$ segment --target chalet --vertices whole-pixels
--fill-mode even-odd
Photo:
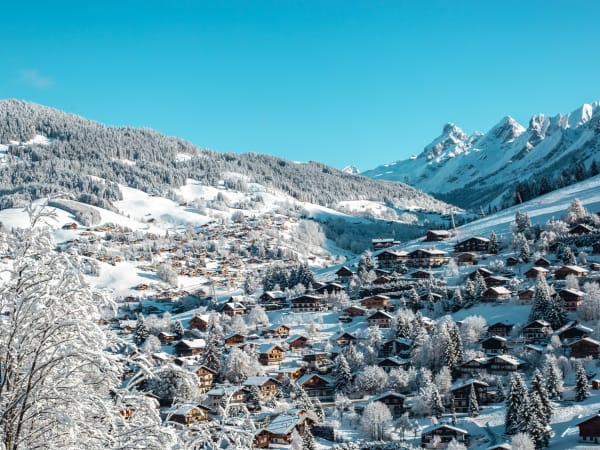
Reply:
[[[450,238],[451,236],[451,232],[447,230],[428,230],[426,234],[425,241],[430,242],[436,242],[445,240]]]
[[[284,339],[288,337],[290,332],[290,327],[281,323],[280,325],[273,325],[262,331],[262,335],[266,337],[278,337]]]
[[[386,275],[383,275],[378,277],[372,282],[374,285],[381,286],[386,285],[391,283],[395,280],[390,276]]]
[[[434,273],[430,271],[422,270],[417,270],[411,274],[411,278],[416,279],[433,279],[434,277]]]
[[[512,294],[508,289],[502,286],[493,286],[495,287],[490,287],[485,290],[483,294],[483,301],[495,302],[501,301],[505,301],[510,299]]]
[[[172,410],[168,415],[168,421],[188,425],[199,422],[209,420],[209,408],[202,405],[196,405],[192,404],[190,405],[182,405]]]
[[[401,241],[397,241],[392,238],[381,238],[379,239],[372,239],[372,249],[375,251],[380,250],[391,247],[395,245],[399,245]]]
[[[474,265],[478,263],[478,256],[476,253],[470,252],[466,252],[458,255],[456,258],[458,265],[465,266]]]
[[[225,347],[230,347],[235,346],[241,344],[245,341],[245,336],[239,333],[234,333],[224,337],[223,340]]]
[[[198,379],[198,386],[200,390],[204,392],[212,388],[214,383],[214,379],[217,374],[217,372],[204,365],[198,366],[193,366],[189,369],[194,372]]]
[[[480,267],[468,275],[468,279],[475,280],[477,277],[479,275],[485,279],[489,277],[494,275],[494,272],[484,267]]]
[[[477,236],[469,238],[458,243],[454,246],[454,250],[456,253],[467,252],[487,252],[489,247],[489,239],[482,237]]]
[[[291,300],[291,312],[322,312],[327,311],[328,307],[323,301],[323,299],[321,296],[309,294],[306,294],[299,297],[295,298]]]
[[[564,343],[590,336],[593,332],[593,329],[590,328],[581,324],[576,321],[572,321],[562,327],[555,333],[559,338]]]
[[[312,352],[314,353],[304,354],[302,360],[307,363],[308,369],[315,370],[320,370],[327,367],[331,365],[331,361],[326,357],[328,356],[326,352]]]
[[[146,284],[142,283],[136,286],[135,289],[139,291],[146,290],[150,287]]]
[[[565,265],[558,269],[554,273],[554,277],[560,280],[564,279],[569,275],[573,275],[576,277],[580,277],[587,276],[589,272],[587,269],[574,265]]]
[[[336,344],[340,346],[345,346],[350,344],[351,343],[356,344],[358,339],[357,338],[357,337],[353,335],[348,332],[344,332],[339,335],[335,337],[333,339],[335,343]]]
[[[384,371],[389,373],[393,369],[406,369],[410,363],[410,359],[405,359],[395,356],[390,356],[383,359],[377,363],[377,366],[383,369]]]
[[[203,331],[207,331],[209,326],[209,317],[208,313],[203,315],[195,315],[189,322],[189,327],[193,329],[197,329]]]
[[[291,444],[293,432],[295,431],[302,436],[304,432],[306,425],[310,420],[303,414],[293,414],[285,413],[279,415],[268,422],[265,427],[257,432],[254,437],[254,446],[251,448],[268,448],[272,446],[280,448],[288,448]]]
[[[429,291],[424,293],[419,296],[421,302],[423,303],[428,302],[437,303],[437,302],[442,300],[443,296],[440,294],[433,292]]]
[[[364,307],[368,309],[387,309],[390,305],[390,297],[383,295],[375,295],[364,299],[359,302]]]
[[[298,334],[289,337],[286,341],[291,351],[304,350],[308,348],[308,337],[304,336]]]
[[[67,223],[64,225],[62,227],[63,230],[74,230],[78,228],[78,227],[77,223],[73,222],[69,223]]]
[[[447,252],[432,248],[430,249],[418,249],[411,252],[408,255],[407,265],[414,267],[435,267],[443,265],[448,263],[449,258],[447,256]]]
[[[506,265],[509,267],[517,265],[520,262],[518,258],[514,257],[511,256],[506,259]]]
[[[500,322],[498,322],[494,324],[489,326],[487,330],[488,334],[488,335],[493,336],[507,337],[510,333],[512,331],[513,325],[508,324]]]
[[[247,396],[247,392],[245,389],[235,386],[225,386],[221,387],[215,387],[206,393],[206,403],[209,408],[213,409],[226,403],[233,404],[241,404],[245,403]]]
[[[490,336],[481,342],[482,349],[487,356],[491,356],[499,354],[504,354],[508,352],[507,346],[507,342],[506,338],[498,336]]]
[[[168,332],[163,331],[158,334],[158,338],[163,345],[168,344],[176,340],[178,336],[176,333]]]
[[[547,268],[543,267],[533,266],[524,273],[525,277],[529,279],[534,279],[534,280],[541,276],[542,277],[546,278],[549,271]]]
[[[241,303],[237,302],[227,302],[222,306],[221,312],[231,317],[245,314],[247,310],[245,306]]]
[[[343,282],[347,282],[351,280],[353,278],[354,274],[348,267],[344,266],[343,266],[335,272],[336,275],[339,281]]]
[[[308,373],[297,380],[297,384],[302,387],[309,397],[317,398],[322,401],[332,401],[334,396],[333,382],[326,376],[315,373]]]
[[[600,342],[596,340],[589,337],[584,337],[568,345],[570,349],[570,356],[576,358],[586,358],[590,357],[594,359],[598,359],[600,355]]]
[[[578,423],[577,425],[579,428],[579,438],[580,442],[597,444],[600,443],[600,413],[597,414]]]
[[[532,287],[530,287],[526,289],[518,292],[517,295],[519,299],[519,303],[522,304],[531,304],[533,296],[535,289]]]
[[[400,417],[404,412],[404,406],[405,396],[396,392],[386,391],[371,398],[369,402],[380,402],[386,405],[390,411],[394,419]]]
[[[281,363],[283,361],[285,352],[279,345],[268,343],[259,345],[257,350],[259,362],[264,365],[272,365]]]
[[[536,267],[538,267],[549,268],[551,265],[551,261],[544,257],[540,257],[532,264]]]
[[[558,291],[558,295],[562,300],[564,307],[566,311],[575,312],[583,301],[585,294],[584,292],[577,289],[573,289],[565,288]]]
[[[493,374],[505,374],[518,371],[524,367],[525,363],[523,360],[507,354],[502,355],[496,355],[491,357],[488,368],[488,371]]]
[[[540,342],[546,340],[552,332],[552,328],[548,322],[543,320],[536,320],[524,326],[522,331],[524,339],[529,343],[534,342]]]
[[[289,367],[281,368],[276,371],[277,375],[277,379],[280,381],[284,381],[285,377],[292,381],[297,381],[304,373],[304,369],[301,367],[295,366],[293,367]]]
[[[206,345],[205,339],[195,339],[191,340],[181,339],[175,346],[175,350],[178,356],[191,356],[196,355],[202,353]]]
[[[379,357],[398,356],[403,358],[407,358],[410,356],[410,352],[412,348],[413,342],[412,340],[403,338],[396,338],[387,341],[382,344],[379,353]]]
[[[488,370],[491,362],[491,358],[475,358],[465,362],[459,366],[460,372],[471,376],[483,374],[484,372]]]
[[[485,382],[473,379],[465,380],[461,380],[452,385],[449,389],[449,392],[452,397],[457,412],[467,412],[469,405],[469,399],[472,387],[475,391],[478,404],[485,404],[489,402],[488,389],[489,385]]]
[[[281,291],[265,291],[259,298],[260,302],[263,303],[283,303],[285,302],[287,298],[285,293]]]
[[[386,276],[391,277],[392,275],[392,271],[380,268],[375,268],[375,270],[374,271],[376,276]]]
[[[469,433],[465,430],[446,423],[439,423],[430,426],[424,429],[421,434],[421,448],[440,449],[446,449],[451,441],[453,440],[467,447],[469,442]]]
[[[367,319],[367,323],[368,321],[370,327],[375,325],[381,328],[390,328],[392,324],[393,320],[393,316],[383,311],[378,311],[370,315]]]
[[[407,253],[403,251],[399,251],[385,250],[376,256],[378,267],[384,269],[395,269],[402,265],[406,262],[407,258]]]
[[[581,235],[594,233],[595,229],[589,225],[585,224],[577,224],[569,229],[569,234]]]
[[[509,285],[511,281],[511,279],[503,276],[497,275],[492,275],[485,278],[486,284],[489,287],[499,286],[503,286],[505,287]]]
[[[327,283],[327,284],[319,288],[314,291],[318,294],[323,295],[330,295],[339,293],[345,291],[345,287],[337,283]]]
[[[274,397],[277,393],[279,386],[279,382],[273,378],[266,376],[249,376],[243,383],[244,387],[249,389],[253,387],[257,387],[261,394],[261,398]]]
[[[343,313],[348,316],[353,317],[366,315],[367,310],[364,308],[356,305],[352,305],[347,308],[343,310]]]
[[[156,352],[151,355],[152,359],[155,363],[157,365],[161,366],[166,364],[172,361],[173,360],[173,356],[165,352],[160,351],[162,352]]]

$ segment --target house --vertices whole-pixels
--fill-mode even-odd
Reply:
[[[583,301],[585,294],[584,292],[576,289],[565,288],[558,291],[558,295],[562,300],[564,307],[566,311],[575,312]]]
[[[569,342],[574,340],[578,340],[584,337],[590,336],[593,332],[593,329],[590,328],[581,324],[576,321],[571,321],[556,331],[555,335],[556,334],[562,342]]]
[[[308,348],[308,340],[309,340],[306,336],[300,335],[294,335],[289,337],[286,341],[291,351],[303,350]]]
[[[430,426],[424,429],[421,434],[421,448],[438,449],[444,449],[448,447],[449,443],[453,440],[467,447],[469,442],[469,435],[466,430],[453,426],[447,423],[439,423]]]
[[[454,246],[454,250],[456,253],[467,252],[487,252],[489,247],[489,239],[483,237],[475,236],[462,241],[458,243]]]
[[[372,249],[375,251],[383,249],[394,246],[395,245],[399,245],[401,241],[397,241],[392,238],[380,238],[378,239],[372,239]]]
[[[569,229],[569,234],[581,235],[594,233],[595,229],[589,225],[585,224],[577,224]]]
[[[259,390],[262,398],[270,397],[274,397],[277,393],[279,386],[279,382],[273,378],[266,376],[250,376],[243,382],[243,386],[248,389],[256,386]]]
[[[589,337],[584,337],[568,345],[570,349],[570,356],[576,358],[586,358],[590,357],[594,359],[598,359],[600,355],[600,342],[596,340]]]
[[[486,404],[489,400],[488,392],[489,384],[480,380],[469,379],[467,380],[460,380],[455,383],[449,388],[449,392],[452,398],[457,412],[468,412],[469,400],[472,388],[475,390],[478,404]]]
[[[504,354],[508,352],[507,345],[507,339],[503,337],[497,336],[490,336],[482,341],[481,345],[484,352],[487,356],[491,356],[499,354]]]
[[[600,443],[600,413],[597,414],[578,423],[577,425],[579,428],[579,438],[580,442],[597,444]]]
[[[533,266],[538,267],[549,268],[551,265],[551,261],[544,257],[539,257],[533,264]]]
[[[472,376],[481,374],[489,369],[489,366],[491,362],[491,358],[475,358],[465,362],[459,366],[460,373],[466,374]]]
[[[301,437],[303,435],[306,425],[310,420],[303,414],[294,414],[284,413],[270,420],[266,426],[255,434],[254,439],[254,444],[253,448],[268,448],[272,445],[279,448],[286,448],[290,446],[293,432],[296,430]]]
[[[74,230],[78,228],[78,227],[77,223],[73,222],[69,223],[67,223],[62,226],[62,229],[65,230]]]
[[[407,265],[414,267],[435,267],[443,265],[448,263],[449,258],[447,256],[447,252],[433,248],[429,249],[418,249],[411,252],[408,255]]]
[[[474,265],[478,263],[478,256],[476,253],[470,252],[466,252],[458,255],[456,258],[458,265],[465,266]]]
[[[387,309],[390,305],[390,297],[383,295],[375,295],[364,299],[359,302],[364,307],[368,309]]]
[[[371,398],[369,402],[381,402],[387,406],[394,419],[400,417],[404,412],[404,406],[405,396],[401,394],[391,391],[387,391],[380,394],[376,395]]]
[[[368,311],[364,308],[356,305],[352,305],[343,310],[344,314],[351,317],[361,316],[365,315]]]
[[[507,337],[510,333],[512,331],[513,325],[500,322],[496,322],[488,327],[487,331],[488,335],[493,336]]]
[[[484,277],[482,278],[486,279],[491,276],[495,273],[484,267],[480,267],[469,274],[468,277],[469,279],[474,280],[479,276]]]
[[[428,230],[426,234],[425,241],[429,242],[433,242],[442,241],[451,237],[451,232],[447,230]]]
[[[377,363],[377,366],[382,368],[384,371],[389,373],[393,369],[408,368],[409,363],[410,365],[410,360],[394,356],[390,356],[383,359]]]
[[[492,275],[485,278],[486,285],[489,287],[500,286],[508,286],[511,280],[511,279],[503,276],[497,275]]]
[[[265,291],[259,298],[260,302],[263,303],[283,303],[285,302],[287,298],[285,293],[281,291]]]
[[[333,339],[336,344],[340,346],[345,346],[351,343],[356,344],[358,339],[357,338],[357,337],[353,335],[348,332],[344,332],[337,336]]]
[[[390,328],[392,324],[393,320],[393,316],[383,311],[377,311],[371,315],[367,319],[368,324],[369,322],[369,326],[373,326],[375,325],[381,328]]]
[[[262,335],[266,337],[278,337],[284,339],[289,337],[290,330],[289,326],[282,324],[277,325],[273,325],[262,331]]]
[[[354,274],[348,267],[344,266],[343,266],[335,272],[336,275],[339,281],[344,282],[348,282],[353,278]]]
[[[309,373],[297,379],[297,384],[302,387],[309,397],[317,398],[322,401],[332,401],[334,396],[333,382],[327,376],[315,373]]]
[[[206,404],[209,408],[214,409],[226,403],[233,405],[240,405],[246,403],[247,393],[246,389],[235,386],[222,386],[220,387],[215,387],[206,393]]]
[[[410,352],[412,348],[413,342],[411,339],[400,338],[396,338],[387,341],[382,344],[379,351],[379,357],[395,356],[399,356],[403,358],[407,358],[410,356]]]
[[[565,265],[558,269],[554,273],[554,277],[560,280],[564,279],[569,275],[573,275],[576,277],[588,276],[588,270],[579,266],[573,265]]]
[[[512,294],[508,289],[502,286],[493,286],[495,287],[490,287],[485,290],[483,294],[483,301],[494,302],[509,300]]]
[[[158,334],[158,338],[163,345],[168,344],[176,340],[178,336],[175,334],[176,333],[163,331]]]
[[[187,404],[175,408],[168,414],[168,421],[188,425],[202,421],[205,421],[209,420],[209,413],[210,409],[203,405]]]
[[[189,369],[194,372],[198,379],[198,386],[202,392],[207,391],[212,388],[214,383],[214,379],[217,374],[217,372],[204,365],[198,366],[193,366]]]
[[[522,369],[525,365],[524,361],[511,355],[505,354],[503,355],[496,355],[490,358],[488,367],[488,371],[493,374],[505,374],[518,371]]]
[[[245,340],[245,336],[239,333],[235,333],[224,337],[223,341],[225,346],[226,347],[230,347],[238,345],[244,342]]]
[[[532,287],[530,287],[526,289],[518,292],[517,295],[519,299],[519,303],[522,304],[531,304],[533,296],[535,289]]]
[[[257,349],[258,357],[259,362],[264,365],[272,365],[281,363],[283,361],[285,352],[279,345],[266,343],[268,344],[260,344]]]
[[[411,278],[416,279],[433,279],[434,277],[434,273],[430,271],[424,270],[417,270],[411,274]]]
[[[328,356],[326,352],[314,352],[307,354],[303,355],[302,360],[307,363],[308,370],[320,370],[327,367],[331,365],[331,361],[326,357]]]
[[[196,355],[202,353],[206,345],[205,339],[196,339],[190,340],[182,339],[175,345],[175,349],[176,353],[180,356],[191,356]]]
[[[372,284],[379,286],[386,285],[391,283],[395,280],[390,276],[386,275],[382,275],[373,280]]]
[[[399,251],[385,250],[376,256],[378,267],[382,269],[395,269],[399,267],[405,263],[407,259],[407,253],[403,251]]]
[[[299,297],[295,298],[291,300],[291,312],[324,312],[328,309],[327,305],[323,302],[323,298],[321,296],[310,294],[306,294]]]
[[[518,258],[514,257],[511,256],[506,259],[506,265],[509,267],[517,265],[520,262]]]
[[[195,315],[189,322],[189,327],[192,329],[197,329],[203,331],[207,331],[209,326],[209,317],[208,313],[203,315]]]
[[[548,322],[543,320],[536,320],[524,326],[522,332],[526,342],[539,342],[547,339],[553,330]]]
[[[328,295],[337,294],[345,291],[345,287],[337,283],[327,283],[327,284],[317,289],[316,288],[316,293],[322,295]]]
[[[536,280],[539,276],[546,278],[549,271],[547,268],[543,267],[533,266],[524,273],[525,277],[529,279],[533,279]]]
[[[241,303],[237,302],[227,302],[222,306],[221,312],[231,317],[245,314],[247,310],[245,306]]]
[[[304,369],[301,367],[296,366],[290,367],[281,368],[276,371],[278,380],[283,382],[286,377],[292,381],[297,381],[304,373]]]

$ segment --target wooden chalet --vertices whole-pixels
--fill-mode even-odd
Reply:
[[[447,252],[433,248],[429,249],[418,249],[411,252],[408,255],[407,265],[414,267],[437,267],[448,263],[449,259],[447,255]]]
[[[246,402],[247,394],[247,390],[236,386],[223,386],[219,387],[214,387],[206,393],[206,403],[209,408],[214,409],[222,405],[227,402],[230,404],[239,405]]]
[[[547,268],[543,267],[533,266],[524,273],[524,274],[526,278],[536,280],[539,276],[546,278],[549,271]]]
[[[513,294],[508,289],[502,286],[494,286],[486,289],[483,294],[483,301],[492,302],[500,302],[509,300]]]
[[[229,316],[229,317],[240,316],[246,313],[247,311],[246,307],[242,303],[236,302],[227,302],[222,306],[221,312]]]
[[[289,337],[286,341],[289,347],[290,351],[295,351],[307,349],[309,347],[308,342],[309,341],[308,337],[301,335],[294,335]]]
[[[404,406],[405,396],[401,394],[391,391],[387,391],[380,394],[373,396],[368,402],[381,402],[387,406],[394,419],[399,417],[405,412]]]
[[[382,276],[378,276],[375,280],[373,280],[372,284],[379,286],[387,285],[388,284],[392,283],[395,279],[388,275],[380,275]]]
[[[565,310],[571,312],[575,312],[583,301],[585,294],[584,292],[577,289],[571,289],[568,288],[559,290],[557,294],[561,299],[563,303]]]
[[[543,320],[536,320],[531,322],[524,326],[522,331],[525,341],[529,343],[541,342],[547,339],[553,330],[548,322]]]
[[[327,305],[323,302],[323,298],[321,296],[310,294],[306,294],[299,297],[295,298],[291,300],[291,312],[324,312],[328,310]]]
[[[489,287],[500,286],[504,286],[504,287],[508,286],[511,281],[511,279],[500,275],[492,275],[485,278],[486,284]]]
[[[511,256],[506,259],[506,265],[509,267],[515,266],[515,265],[519,264],[520,260],[516,257]]]
[[[462,363],[459,367],[459,370],[461,373],[473,376],[482,374],[487,371],[491,362],[491,358],[475,358]]]
[[[478,264],[478,254],[471,252],[466,252],[460,254],[455,258],[457,262],[458,265],[463,266],[468,266]]]
[[[336,275],[338,280],[342,282],[347,282],[351,280],[353,278],[354,274],[348,267],[344,266],[343,266],[335,272]]]
[[[475,236],[462,241],[458,243],[454,246],[454,250],[456,253],[467,252],[487,252],[489,247],[489,239],[479,236]]]
[[[437,242],[445,240],[450,238],[452,233],[448,230],[428,230],[426,234],[426,236],[424,240],[427,242]]]
[[[259,362],[264,365],[272,365],[281,363],[283,361],[285,353],[284,349],[278,345],[274,344],[267,344],[260,344],[257,349],[258,357]]]
[[[455,383],[449,388],[449,392],[452,397],[457,412],[467,412],[469,405],[469,399],[472,387],[474,388],[476,395],[478,404],[482,405],[489,402],[488,390],[489,386],[487,383],[480,380],[470,379],[466,380],[460,380]]]
[[[322,295],[330,295],[339,293],[345,291],[345,287],[337,283],[333,283],[329,283],[315,290],[316,293]]]
[[[168,421],[188,425],[203,421],[209,420],[209,413],[210,409],[202,405],[189,404],[177,407],[170,412],[168,416]]]
[[[432,425],[424,429],[421,434],[421,447],[431,449],[446,449],[451,441],[453,440],[467,447],[469,442],[469,433],[465,430],[446,423],[437,423],[439,424]]]
[[[344,332],[334,337],[333,341],[334,341],[336,345],[343,346],[349,345],[350,343],[355,344],[357,343],[358,339],[357,337],[348,332]]]
[[[570,356],[576,358],[586,358],[590,357],[594,359],[598,359],[600,355],[600,342],[596,340],[589,337],[584,337],[568,345],[570,349]]]
[[[372,239],[372,249],[375,251],[380,250],[391,247],[395,245],[399,245],[401,241],[397,241],[392,238],[380,238],[378,239]]]
[[[197,329],[201,331],[207,331],[209,326],[209,316],[210,315],[207,314],[203,315],[195,315],[189,322],[189,327],[192,329]]]
[[[577,224],[569,229],[569,234],[580,235],[590,234],[595,232],[596,230],[592,227],[590,225],[584,224]]]
[[[217,375],[217,372],[204,365],[190,367],[191,369],[196,375],[198,379],[198,386],[202,392],[207,391],[211,389],[214,383],[215,376]]]
[[[286,378],[291,379],[289,380],[295,381],[299,379],[304,373],[304,368],[296,366],[290,367],[281,368],[276,371],[277,375],[277,379],[281,382]]]
[[[489,328],[487,330],[488,335],[493,336],[508,337],[513,328],[513,325],[501,322],[497,322],[487,327]]]
[[[258,431],[254,437],[254,444],[253,448],[268,448],[272,446],[275,448],[289,448],[292,440],[293,431],[296,431],[301,437],[303,435],[305,428],[310,421],[305,414],[292,414],[288,412],[280,415],[270,420],[266,426]]]
[[[418,270],[410,274],[410,276],[414,279],[433,279],[434,277],[434,273],[430,271],[424,270]]]
[[[390,356],[384,358],[376,364],[385,371],[389,373],[393,369],[401,369],[399,368],[405,369],[409,367],[410,361],[409,359],[405,359],[395,356]]]
[[[482,349],[487,356],[491,356],[500,354],[504,354],[508,352],[507,343],[507,339],[503,337],[497,336],[490,336],[481,342]]]
[[[494,275],[494,272],[484,267],[480,267],[473,271],[473,272],[469,273],[468,278],[474,281],[477,277],[479,275],[485,279],[489,277]]]
[[[250,376],[243,382],[243,386],[248,389],[256,386],[259,390],[262,398],[275,397],[279,388],[279,382],[273,378],[266,376]]]
[[[361,300],[360,303],[362,306],[368,309],[386,309],[390,307],[390,297],[383,295],[378,294]]]
[[[534,267],[542,267],[547,269],[548,268],[551,266],[551,261],[544,257],[541,257],[537,259],[533,264]]]
[[[343,310],[343,313],[348,316],[352,317],[361,316],[365,315],[367,313],[367,309],[364,308],[356,305],[351,305]]]
[[[406,263],[407,257],[407,253],[403,251],[384,250],[376,256],[377,262],[378,267],[382,269],[395,269],[402,265]]]
[[[576,277],[581,277],[586,276],[590,273],[588,270],[579,266],[573,265],[565,265],[558,269],[554,273],[554,277],[560,280],[564,279],[569,275],[573,275]]]
[[[408,358],[410,354],[413,344],[413,340],[402,338],[396,338],[387,341],[382,344],[379,351],[379,356],[382,357],[395,356],[399,356],[403,358]]]
[[[377,311],[371,315],[366,319],[370,327],[375,325],[381,328],[391,328],[393,321],[393,316],[389,314],[384,311]]]
[[[309,397],[317,398],[322,401],[333,401],[334,395],[333,382],[327,376],[315,373],[309,373],[297,379],[297,384],[302,387]]]
[[[226,347],[230,347],[238,345],[244,343],[245,339],[245,336],[239,333],[235,333],[224,337],[223,342],[225,346]]]
[[[493,374],[505,374],[515,372],[521,370],[525,365],[524,361],[511,355],[505,354],[501,355],[495,355],[490,359],[488,367],[488,371]]]
[[[286,294],[281,291],[266,291],[259,297],[260,303],[285,303],[287,299]]]
[[[563,343],[569,342],[590,336],[593,332],[593,329],[588,327],[581,324],[576,321],[573,321],[568,323],[559,329],[555,333]]]
[[[307,368],[310,370],[321,370],[331,365],[331,361],[328,358],[328,354],[325,352],[313,352],[303,355],[302,360],[307,363]]]
[[[519,303],[522,304],[531,304],[535,290],[533,287],[530,287],[526,289],[518,292],[517,295],[519,299]]]
[[[163,331],[158,334],[158,338],[163,345],[168,344],[176,340],[178,336],[175,334],[176,333]]]
[[[196,355],[202,353],[206,345],[205,339],[194,339],[192,340],[182,339],[174,346],[177,355],[182,356],[191,356]]]
[[[288,337],[291,329],[288,325],[280,324],[278,325],[273,325],[263,330],[261,334],[266,337],[278,337],[284,339]]]
[[[580,442],[597,444],[600,443],[600,413],[597,414],[578,423],[577,425],[579,429],[579,438]]]

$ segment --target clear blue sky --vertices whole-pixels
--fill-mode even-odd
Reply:
[[[0,97],[31,100],[109,124],[143,126],[190,140],[201,147],[224,151],[254,151],[278,155],[293,160],[319,160],[338,167],[353,163],[363,170],[416,153],[440,133],[443,123],[452,121],[468,132],[488,129],[507,114],[526,124],[532,113],[566,113],[585,102],[600,100],[600,36],[598,29],[600,2],[594,0],[496,1],[418,1],[336,0],[310,1],[260,0],[220,1],[29,1],[3,2],[0,47]]]

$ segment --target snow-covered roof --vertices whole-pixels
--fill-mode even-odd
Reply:
[[[276,382],[276,380],[269,376],[250,376],[244,381],[243,385],[246,386],[260,386],[264,385],[267,381],[271,380],[275,382]]]
[[[489,384],[483,381],[470,378],[471,379],[463,380],[458,380],[450,386],[449,390],[451,391],[459,389],[473,384],[487,387],[490,385]]]
[[[276,347],[281,349],[282,350],[280,346],[276,344],[270,343],[263,343],[265,344],[260,344],[258,347],[258,352],[261,353],[267,353]]]
[[[370,401],[375,402],[373,401],[378,401],[384,398],[392,396],[392,397],[396,397],[404,399],[407,397],[399,393],[391,391],[386,391],[384,392],[376,395],[371,398]]]
[[[526,363],[522,360],[512,355],[496,355],[492,358],[495,359],[499,359],[506,362],[507,363],[513,365],[521,365]]]
[[[176,345],[182,344],[188,347],[189,348],[204,348],[206,345],[206,341],[203,339],[199,338],[199,339],[188,340],[184,339],[180,340],[178,344]]]
[[[272,420],[269,424],[265,429],[271,433],[276,434],[287,434],[292,432],[293,428],[302,423],[306,419],[302,416],[293,415],[285,414],[281,414]]]
[[[468,434],[467,430],[457,427],[454,426],[447,423],[437,423],[439,424],[434,424],[429,426],[422,430],[422,434],[426,434],[441,428],[446,428],[457,432],[463,434]]]

